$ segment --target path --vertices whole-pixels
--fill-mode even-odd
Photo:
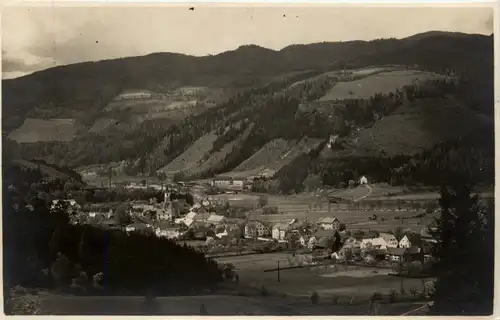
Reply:
[[[366,193],[365,195],[353,200],[355,202],[356,202],[365,198],[369,196],[370,196],[373,191],[373,190],[370,185],[362,185],[368,189],[367,195]]]

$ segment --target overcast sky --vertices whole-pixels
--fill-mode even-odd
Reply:
[[[367,40],[393,37],[400,38],[431,30],[454,31],[469,33],[491,34],[493,29],[493,16],[491,8],[402,8],[306,7],[229,7],[198,5],[192,10],[185,5],[174,7],[65,7],[3,7],[2,18],[2,78],[11,78],[54,66],[79,62],[148,54],[154,52],[176,52],[194,55],[214,54],[233,49],[245,44],[254,44],[278,50],[289,45],[328,41]]]

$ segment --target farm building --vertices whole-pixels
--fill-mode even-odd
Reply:
[[[417,261],[424,262],[424,252],[420,248],[413,247],[409,248],[387,248],[386,258],[388,261],[397,262],[410,262]]]
[[[221,225],[227,223],[227,218],[223,216],[214,214],[212,214],[208,217],[207,222],[208,223],[210,223],[216,225]]]
[[[397,239],[393,234],[385,233],[380,233],[379,236],[380,237],[384,239],[387,244],[387,247],[398,247],[399,243]]]
[[[287,234],[291,229],[291,225],[287,223],[278,223],[274,225],[272,229],[272,238],[278,240],[283,240],[285,239]]]
[[[225,190],[238,191],[242,191],[246,189],[248,185],[247,179],[243,178],[222,177],[218,177],[212,180],[212,186]]]
[[[421,247],[422,241],[420,236],[416,234],[406,234],[399,242],[399,247],[401,248],[420,247]]]
[[[381,233],[379,237],[375,238],[362,239],[360,246],[361,249],[364,249],[372,247],[373,248],[378,249],[397,248],[399,243],[398,242],[396,238],[392,235],[384,233]]]
[[[145,90],[140,90],[136,91],[128,91],[121,94],[115,99],[118,100],[131,100],[144,99],[148,99],[152,97],[154,95],[150,92]]]
[[[244,234],[245,232],[245,237],[249,238],[262,237],[269,236],[270,232],[269,228],[263,223],[259,221],[250,221],[245,225]]]
[[[335,217],[323,217],[319,219],[318,219],[317,223],[322,229],[329,230],[339,230],[340,228],[340,221]]]
[[[360,185],[364,185],[368,184],[368,179],[364,176],[363,175],[360,179]]]

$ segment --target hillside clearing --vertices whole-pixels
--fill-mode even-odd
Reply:
[[[216,140],[218,136],[215,132],[211,133],[203,136],[197,140],[184,152],[164,167],[157,171],[161,172],[165,172],[168,176],[174,174],[177,172],[188,170],[195,166],[199,165],[202,161],[205,155],[209,153],[212,148],[213,144]]]
[[[379,73],[373,75],[369,75],[361,79],[347,82],[340,82],[334,85],[324,96],[319,99],[321,101],[340,100],[349,99],[366,99],[371,97],[378,93],[387,94],[391,92],[394,92],[399,88],[416,82],[435,79],[444,77],[433,73],[415,70],[400,70],[396,71],[392,71]]]
[[[61,141],[71,141],[74,137],[78,129],[74,119],[61,119],[59,118],[46,120],[42,119],[27,118],[21,126],[9,134],[9,138],[19,143],[33,143],[38,142]]]
[[[194,175],[202,173],[214,168],[221,164],[223,162],[227,155],[231,153],[235,147],[247,138],[253,127],[249,126],[240,136],[234,140],[230,142],[225,144],[221,150],[211,153],[206,160],[201,160],[197,166],[189,167],[191,168],[182,171],[189,175]]]
[[[411,155],[419,152],[436,144],[451,139],[472,134],[484,128],[488,123],[485,118],[475,113],[469,109],[458,106],[453,100],[441,98],[419,100],[399,108],[392,114],[378,121],[370,128],[362,129],[359,133],[359,138],[356,145],[357,149],[371,153],[379,153],[381,149],[388,155],[406,154]]]
[[[302,154],[306,153],[323,141],[320,139],[305,138],[299,141],[295,140],[288,141],[283,139],[276,139],[269,142],[251,157],[247,159],[231,172],[227,173],[228,176],[237,177],[266,176],[271,177],[277,172],[296,158]]]

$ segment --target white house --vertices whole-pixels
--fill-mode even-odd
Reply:
[[[360,179],[360,185],[364,185],[368,184],[368,181],[366,177],[364,176],[363,175]]]
[[[380,233],[379,236],[385,240],[387,244],[387,247],[392,248],[397,248],[399,244],[398,240],[397,239],[393,234],[385,233]]]
[[[291,229],[291,225],[288,223],[278,223],[274,225],[272,229],[272,238],[278,240],[284,240],[286,236],[286,235]]]
[[[223,230],[225,231],[216,234],[215,236],[220,239],[224,237],[228,236],[228,233],[226,229]]]
[[[221,225],[226,223],[227,222],[227,218],[223,216],[214,214],[212,214],[208,217],[207,221],[208,223],[216,225]]]
[[[323,217],[319,219],[318,219],[317,223],[322,229],[329,230],[339,230],[340,228],[340,221],[335,217]]]
[[[410,235],[405,235],[399,242],[399,247],[402,248],[409,248],[413,246],[421,247],[422,243],[420,236],[415,234],[408,234]]]
[[[387,249],[388,247],[388,245],[385,239],[381,237],[377,237],[379,238],[374,238],[362,239],[360,244],[360,248],[363,249],[369,248],[370,247],[378,249]]]
[[[257,237],[261,237],[268,236],[270,232],[269,233],[269,228],[259,221],[251,221],[245,225],[245,237],[250,238]]]

